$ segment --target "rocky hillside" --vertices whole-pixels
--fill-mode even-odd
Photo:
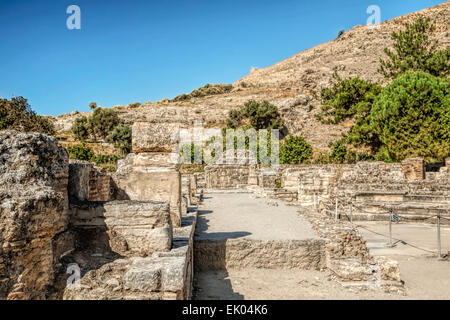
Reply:
[[[262,69],[255,69],[247,76],[235,82],[232,89],[227,93],[203,97],[194,97],[188,100],[176,101],[163,100],[158,102],[146,103],[140,108],[127,108],[118,110],[122,119],[130,123],[139,120],[158,122],[177,122],[187,126],[201,120],[204,126],[211,127],[222,125],[230,109],[237,108],[250,99],[267,100],[278,106],[285,121],[290,134],[302,135],[318,150],[326,149],[329,142],[338,138],[352,124],[344,123],[340,126],[330,126],[322,124],[313,117],[320,109],[319,93],[322,88],[329,87],[333,81],[332,75],[336,70],[341,77],[359,76],[363,79],[382,82],[382,77],[377,71],[380,57],[384,57],[383,49],[392,44],[390,36],[393,31],[401,29],[404,22],[411,22],[421,16],[429,17],[435,21],[437,28],[435,36],[441,47],[450,46],[450,0],[437,6],[390,20],[383,23],[378,29],[367,26],[356,26],[339,38],[299,53],[275,65]],[[54,120],[58,130],[70,130],[71,122],[81,114],[60,115]]]

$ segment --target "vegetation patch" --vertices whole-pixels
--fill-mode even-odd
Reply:
[[[231,84],[206,84],[206,85],[200,88],[194,90],[189,94],[182,94],[177,96],[169,101],[171,102],[175,102],[189,100],[189,99],[202,97],[215,95],[222,94],[230,92],[233,88]]]
[[[26,132],[37,132],[51,135],[55,134],[54,126],[51,120],[47,117],[38,115],[33,111],[25,98],[21,97],[14,97],[10,100],[6,99],[0,99],[0,130],[11,129]]]

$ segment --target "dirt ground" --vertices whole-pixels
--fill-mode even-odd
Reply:
[[[238,300],[242,299],[261,300],[276,300],[280,299],[291,300],[342,300],[376,300],[381,299],[396,300],[411,299],[416,300],[439,299],[450,300],[450,262],[442,262],[426,257],[416,258],[404,256],[398,256],[402,277],[405,282],[405,294],[400,294],[369,290],[362,291],[344,287],[328,272],[300,270],[280,270],[260,269],[205,271],[196,274],[194,281],[194,299],[201,300]]]
[[[405,293],[388,293],[378,290],[362,290],[341,285],[329,271],[290,270],[259,269],[204,271],[195,273],[193,298],[199,300],[210,300],[214,299],[227,300],[252,299],[257,300],[301,300],[322,299],[369,300],[386,299],[391,300],[414,299],[450,299],[450,261],[437,261],[436,252],[436,226],[420,224],[393,224],[393,238],[403,240],[391,248],[387,246],[388,239],[381,235],[387,235],[389,229],[387,224],[380,222],[356,222],[373,255],[383,255],[398,261],[402,279],[405,283]],[[229,194],[227,195],[207,195],[200,212],[197,237],[216,238],[230,237],[231,234],[239,233],[238,237],[262,239],[310,238],[315,237],[308,223],[295,214],[296,208],[287,206],[280,202],[275,206],[266,199],[253,199],[247,194]],[[441,229],[442,241],[442,253],[446,254],[450,249],[450,229],[447,225]]]

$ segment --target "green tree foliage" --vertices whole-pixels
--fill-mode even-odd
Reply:
[[[417,156],[422,157],[427,160],[435,160],[439,161],[450,154],[450,80],[433,76],[422,72],[408,72],[395,80],[384,89],[374,102],[369,118],[371,130],[377,135],[383,146],[380,152],[386,159],[394,161],[400,161],[408,157]]]
[[[387,48],[384,50],[389,60],[380,60],[381,64],[379,70],[387,79],[394,79],[399,75],[407,71],[423,71],[435,76],[448,76],[450,73],[450,66],[449,62],[450,56],[450,47],[443,50],[437,50],[437,42],[430,40],[429,36],[436,28],[429,18],[420,18],[413,23],[405,23],[406,30],[398,32],[393,32],[391,36],[394,41],[394,45],[393,50]]]
[[[115,127],[119,125],[119,119],[116,111],[112,109],[98,107],[94,109],[92,115],[88,119],[88,124],[91,135],[95,138],[99,137],[105,139],[111,131],[113,131]]]
[[[84,116],[77,118],[76,119],[73,124],[71,130],[76,140],[84,141],[88,139],[90,134],[90,132],[88,122],[88,118]]]
[[[321,93],[321,97],[322,103],[321,112],[318,117],[322,122],[336,124],[348,118],[352,118],[356,114],[358,118],[362,118],[366,116],[370,110],[372,104],[376,97],[381,91],[381,87],[377,84],[357,78],[351,78],[343,80],[335,73],[334,77],[337,81],[331,88],[323,89]]]
[[[114,128],[114,129],[107,137],[106,141],[110,143],[114,143],[115,147],[117,148],[121,151],[122,155],[125,155],[131,152],[132,144],[132,130],[130,126],[125,124],[121,124]]]
[[[94,154],[93,150],[88,146],[83,143],[78,145],[73,146],[66,148],[69,154],[69,158],[72,159],[82,160],[92,162],[96,165],[104,168],[113,173],[117,168],[117,162],[120,158],[116,155],[112,154]]]
[[[79,144],[79,145],[72,146],[67,148],[67,150],[69,154],[69,158],[72,159],[91,161],[94,156],[94,154],[91,148],[83,144]]]
[[[243,125],[246,118],[253,128],[257,130],[264,129],[283,129],[284,123],[279,112],[278,111],[277,107],[273,105],[266,101],[260,102],[255,101],[251,100],[244,104],[242,108],[235,110],[230,111],[229,116],[227,120],[227,126],[230,128],[237,128]]]
[[[298,164],[303,163],[312,158],[312,148],[310,144],[308,144],[304,138],[299,136],[290,136],[285,138],[283,142],[280,146],[280,162],[284,164]]]
[[[55,132],[53,124],[50,119],[44,116],[37,115],[31,108],[26,99],[22,97],[14,97],[10,100],[4,99],[0,99],[0,130],[7,129],[12,129],[27,132],[38,132],[46,134],[53,135]]]

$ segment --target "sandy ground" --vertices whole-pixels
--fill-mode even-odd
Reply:
[[[238,238],[246,238],[258,240],[299,240],[317,238],[309,223],[297,214],[297,208],[294,206],[288,206],[281,201],[264,198],[254,198],[250,193],[228,193],[220,194],[217,193],[213,194],[206,194],[203,202],[199,209],[199,217],[196,230],[196,239],[212,239],[216,240]]]
[[[406,299],[450,299],[450,261],[437,261],[435,252],[437,247],[436,226],[420,224],[393,224],[393,237],[402,240],[392,248],[386,246],[388,239],[373,232],[387,235],[389,229],[387,223],[358,221],[359,229],[364,236],[373,255],[382,255],[387,256],[399,262],[402,279],[405,283],[405,293],[401,294],[369,290],[359,290],[349,287],[344,287],[327,271],[255,269],[210,271],[196,272],[194,280],[194,299],[203,300],[217,299],[226,300],[252,299],[257,300],[275,300],[279,299],[296,300],[325,299],[387,299],[391,300]],[[273,205],[273,200],[263,198],[255,199],[249,194],[208,194],[200,209],[196,237],[223,239],[242,237],[265,240],[276,239],[303,239],[316,237],[308,223],[298,216],[296,207],[286,205],[277,200],[278,207]],[[441,227],[442,252],[446,254],[450,249],[450,227]],[[408,244],[419,247],[414,248]]]

